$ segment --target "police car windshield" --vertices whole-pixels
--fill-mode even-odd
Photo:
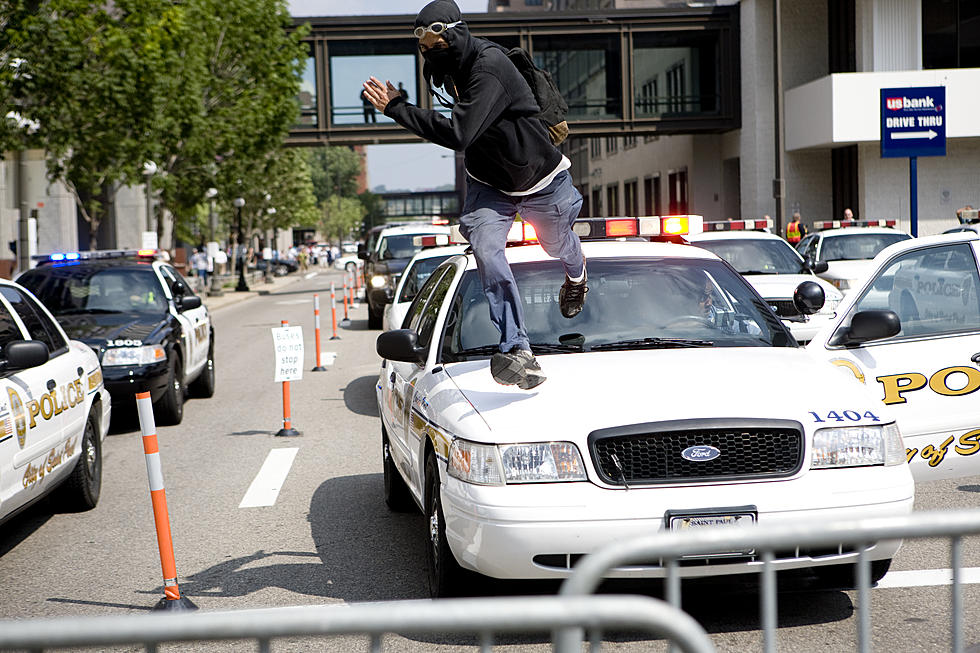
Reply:
[[[405,273],[406,277],[400,296],[394,300],[398,303],[412,301],[431,274],[442,262],[449,258],[450,255],[440,255],[417,260],[413,266]]]
[[[395,259],[410,258],[422,249],[422,245],[415,245],[414,239],[422,234],[399,234],[384,237],[380,242],[378,251],[380,259]]]
[[[912,238],[908,234],[897,233],[872,233],[864,234],[860,233],[846,234],[824,237],[818,259],[826,261],[873,259],[879,252],[891,245]]]
[[[60,315],[91,313],[124,313],[161,314],[167,311],[167,303],[160,284],[151,269],[95,269],[78,266],[68,266],[60,268],[42,268],[26,274],[19,281],[34,293],[53,314]]]
[[[797,346],[795,339],[745,281],[721,261],[689,259],[588,259],[589,291],[584,310],[571,320],[561,316],[557,297],[565,272],[557,261],[511,264],[521,296],[529,340],[539,353],[617,349],[637,349],[709,346],[734,347]],[[448,361],[483,355],[499,342],[499,334],[490,321],[487,299],[476,271],[468,271],[460,283],[449,318],[443,345],[444,358]]]
[[[765,239],[730,239],[722,240],[696,241],[694,245],[707,249],[727,261],[741,274],[798,274],[802,272],[803,260],[785,241]]]

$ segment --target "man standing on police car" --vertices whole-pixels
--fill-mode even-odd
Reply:
[[[447,89],[454,101],[450,118],[432,110],[423,110],[405,101],[389,80],[384,86],[375,76],[363,84],[367,96],[377,109],[417,135],[435,144],[465,153],[467,192],[460,222],[461,231],[472,247],[488,302],[491,320],[501,333],[500,347],[491,362],[491,372],[496,382],[529,390],[546,379],[530,349],[519,291],[505,255],[506,236],[518,213],[534,226],[539,242],[548,254],[561,260],[567,277],[559,295],[560,310],[567,319],[582,311],[588,286],[580,240],[571,228],[583,202],[568,173],[570,162],[553,144],[546,124],[535,116],[540,110],[528,84],[500,46],[471,35],[454,0],[434,0],[419,11],[415,25],[427,83]]]

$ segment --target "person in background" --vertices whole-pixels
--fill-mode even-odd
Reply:
[[[191,258],[191,265],[194,270],[197,277],[201,280],[199,286],[202,291],[207,289],[208,285],[208,257],[203,248],[194,248],[194,252]]]
[[[362,89],[360,96],[362,102],[362,106],[364,121],[366,123],[376,123],[376,117],[375,108],[367,97],[366,93]]]
[[[853,221],[854,219],[854,215],[851,209],[849,208],[845,208],[843,215],[843,219],[847,221]]]
[[[786,240],[792,245],[797,245],[803,237],[807,234],[807,230],[801,221],[801,216],[799,212],[794,212],[791,222],[787,224],[786,231]]]
[[[398,91],[404,101],[409,101],[409,94],[407,90],[403,87],[403,82],[399,81],[398,84]]]

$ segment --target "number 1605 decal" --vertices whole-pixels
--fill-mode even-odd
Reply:
[[[851,421],[855,422],[867,419],[877,422],[881,419],[870,411],[864,411],[863,414],[858,411],[852,410],[835,411],[831,410],[823,417],[815,411],[808,411],[813,417],[815,422],[820,423],[824,423],[832,421],[841,422]]]

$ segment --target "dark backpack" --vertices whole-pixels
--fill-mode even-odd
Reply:
[[[558,88],[549,72],[537,67],[526,50],[518,46],[507,51],[507,56],[527,82],[540,108],[539,113],[535,116],[544,121],[548,128],[552,142],[556,145],[560,144],[567,138],[569,131],[566,119],[568,107]]]

